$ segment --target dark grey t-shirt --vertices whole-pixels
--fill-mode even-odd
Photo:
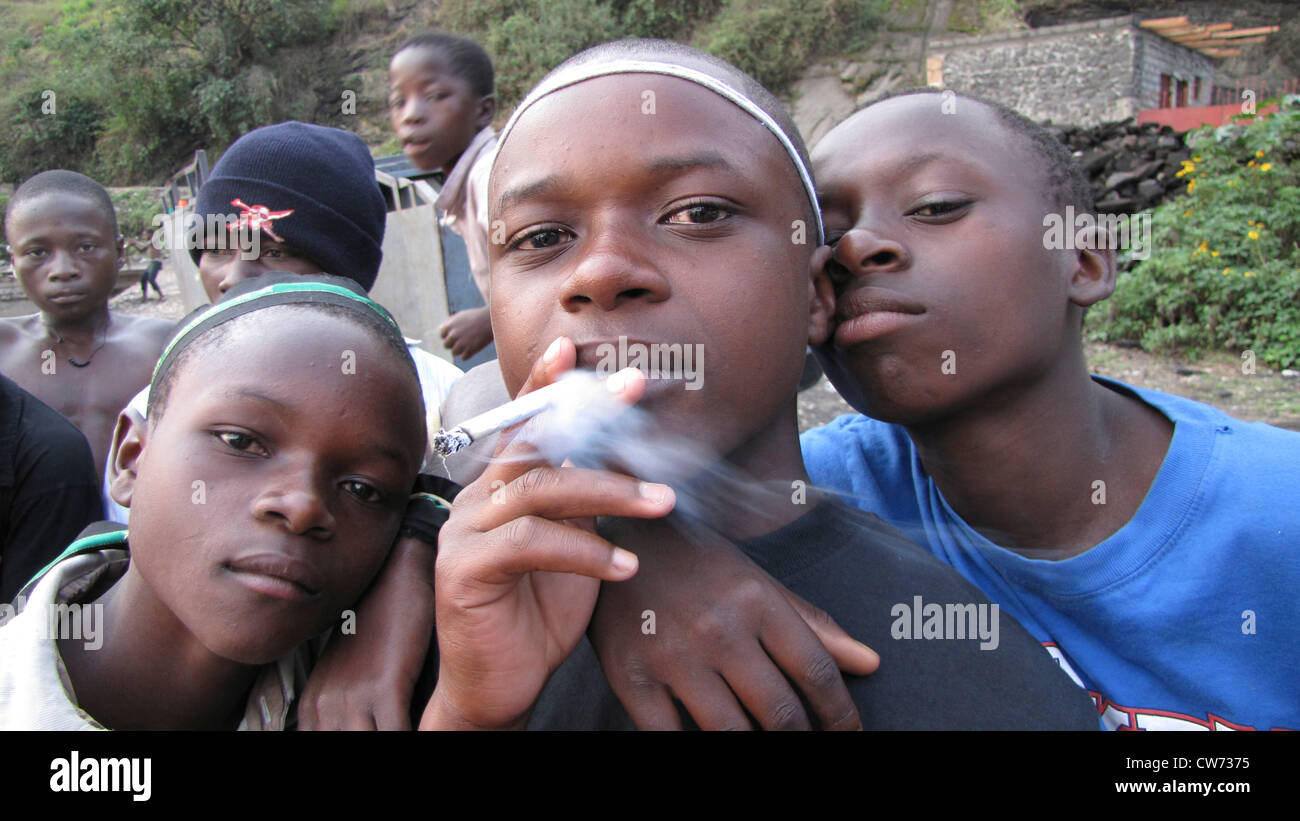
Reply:
[[[1098,715],[1090,696],[1060,671],[1055,661],[1017,622],[999,610],[995,632],[992,605],[979,590],[879,518],[833,501],[823,501],[802,517],[780,530],[738,546],[785,587],[829,613],[849,634],[873,648],[882,657],[879,670],[870,676],[846,679],[866,729],[945,730],[1099,729]],[[591,646],[585,639],[549,681],[532,715],[529,729],[633,729],[632,723],[608,685]],[[980,638],[979,612],[983,610],[985,639]],[[639,623],[627,628],[640,632]]]

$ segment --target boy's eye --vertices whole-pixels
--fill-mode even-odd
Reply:
[[[378,490],[372,486],[364,482],[353,480],[349,480],[342,483],[342,486],[345,491],[355,496],[363,502],[380,502],[383,498],[383,494]]]
[[[940,217],[952,215],[971,204],[970,200],[946,200],[935,202],[927,203],[909,212],[910,216],[933,217]]]
[[[241,453],[251,453],[259,455],[269,455],[265,449],[251,435],[234,431],[218,431],[213,434],[230,448]]]
[[[721,206],[713,203],[695,203],[679,209],[668,215],[664,222],[672,224],[708,224],[717,222],[730,216],[730,212]]]
[[[509,247],[527,250],[542,250],[558,246],[569,236],[569,232],[558,228],[549,228],[527,233]]]

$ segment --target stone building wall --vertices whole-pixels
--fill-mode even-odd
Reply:
[[[932,41],[926,55],[941,59],[942,87],[984,96],[1007,105],[1034,119],[1088,126],[1128,118],[1145,106],[1139,105],[1139,44],[1146,41],[1129,16],[1025,31]],[[1151,48],[1147,50],[1171,61],[1175,58]]]
[[[986,97],[1010,106],[1036,121],[1050,120],[1057,125],[1091,126],[1133,118],[1140,110],[1158,107],[1162,74],[1188,81],[1188,106],[1209,105],[1217,66],[1212,59],[1139,28],[1133,15],[1106,19],[973,36],[934,36],[935,28],[930,34],[894,32],[854,58],[813,65],[792,88],[790,107],[795,121],[810,146],[854,109],[900,87],[927,83]],[[1194,80],[1201,79],[1198,95]]]
[[[1201,53],[1178,45],[1162,37],[1140,29],[1135,29],[1135,65],[1138,71],[1137,90],[1139,109],[1159,108],[1160,96],[1160,78],[1163,73],[1188,82],[1188,106],[1210,105],[1215,69],[1214,61]],[[1200,93],[1197,97],[1194,79],[1200,77]]]

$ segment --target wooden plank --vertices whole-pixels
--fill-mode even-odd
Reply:
[[[1246,37],[1254,35],[1275,33],[1279,31],[1281,27],[1275,26],[1264,26],[1245,29],[1240,29],[1224,32],[1215,33],[1211,36],[1216,39],[1230,39]]]
[[[1199,50],[1207,56],[1216,58],[1241,56],[1243,52],[1239,49],[1215,48],[1213,49],[1208,48]]]
[[[1164,29],[1154,32],[1162,36],[1171,39],[1175,39],[1192,36],[1199,37],[1208,36],[1208,32],[1200,26],[1189,26],[1175,29]]]
[[[1162,18],[1141,21],[1139,24],[1142,28],[1153,29],[1183,26],[1187,26],[1189,23],[1187,16]]]

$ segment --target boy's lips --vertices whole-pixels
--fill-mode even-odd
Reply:
[[[46,295],[46,300],[54,303],[60,305],[74,304],[83,300],[87,296],[86,292],[78,291],[57,291]]]
[[[834,336],[837,346],[847,347],[885,335],[918,320],[926,311],[924,306],[894,292],[874,287],[861,287],[842,296],[838,301],[836,313],[838,324]]]
[[[432,144],[432,139],[412,136],[402,137],[402,145],[404,153],[412,154],[410,153],[418,154],[428,150]]]
[[[237,581],[258,593],[290,601],[306,601],[319,596],[325,584],[319,572],[309,564],[280,553],[263,553],[240,557],[224,563],[223,567],[231,573]]]
[[[616,338],[611,340],[595,340],[576,344],[576,369],[595,371],[606,378],[626,366],[633,366],[632,362],[619,361],[622,352],[630,353],[632,359],[636,351],[650,352],[654,345],[664,345],[668,343],[654,343],[639,339],[624,338],[622,343]],[[685,392],[684,385],[690,375],[665,373],[648,373],[641,369],[646,378],[644,392],[638,405],[645,406],[668,392]],[[678,343],[677,348],[685,348],[685,343]],[[661,356],[660,363],[667,367]]]
[[[617,356],[621,345],[624,352],[639,349],[649,350],[652,343],[639,339],[634,339],[626,337],[617,337],[613,339],[593,340],[579,343],[575,341],[576,357],[576,367],[580,369],[597,370],[608,360],[608,354],[612,352]]]

